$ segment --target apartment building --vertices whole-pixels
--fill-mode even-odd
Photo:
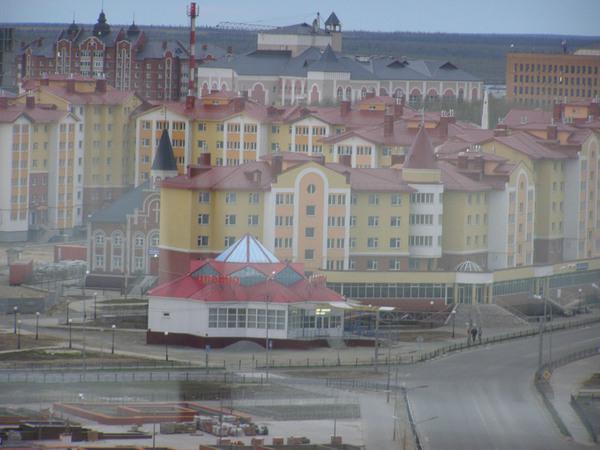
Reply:
[[[81,225],[83,220],[83,148],[79,144],[83,138],[79,118],[66,110],[60,110],[46,104],[39,105],[32,94],[25,96],[25,103],[17,103],[12,99],[0,96],[0,141],[3,147],[0,156],[0,241],[24,241],[48,230],[65,231]]]
[[[599,97],[600,93],[599,81],[600,77],[600,53],[579,51],[572,54],[558,53],[554,54],[538,53],[508,53],[506,65],[506,85],[507,99],[528,105],[549,106],[556,101],[564,101],[591,100]]]

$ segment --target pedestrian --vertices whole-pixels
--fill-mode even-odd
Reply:
[[[470,345],[471,343],[471,329],[472,329],[470,325],[468,325],[467,328],[467,344]]]
[[[477,332],[477,328],[475,325],[471,328],[471,331],[472,341],[474,345],[477,337],[478,330]]]
[[[479,344],[483,343],[482,342],[482,328],[481,324],[478,328],[477,332],[478,336]]]

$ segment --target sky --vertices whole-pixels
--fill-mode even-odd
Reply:
[[[334,0],[326,1],[304,0],[292,8],[290,0],[199,0],[200,16],[196,24],[213,26],[225,21],[271,25],[284,25],[302,22],[311,22],[318,10],[325,19],[331,11],[335,11],[346,30],[446,32],[471,33],[561,34],[599,36],[598,20],[600,16],[600,0],[360,0]],[[0,0],[0,22],[71,22],[74,14],[77,22],[94,23],[102,6],[102,0]],[[188,0],[103,0],[108,22],[114,24],[126,24],[131,22],[135,14],[136,23],[144,25],[187,25],[186,8]]]

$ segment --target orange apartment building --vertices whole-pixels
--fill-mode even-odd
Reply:
[[[574,54],[515,53],[507,53],[506,72],[506,83],[508,100],[525,104],[541,106],[548,105],[558,101],[566,101],[589,100],[596,98],[600,95],[600,53],[590,52],[581,55],[579,51]]]

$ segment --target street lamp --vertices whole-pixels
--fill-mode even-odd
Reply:
[[[69,349],[72,349],[72,319],[69,319],[68,322],[69,340]]]
[[[13,308],[14,316],[14,334],[18,333],[17,332],[17,320],[18,310],[18,306],[14,306]]]
[[[535,295],[532,297],[538,300],[543,300],[544,304],[543,318],[540,322],[539,329],[539,340],[538,363],[538,368],[542,369],[541,368],[543,363],[543,334],[545,329],[546,313],[546,309],[547,305],[545,297],[540,295]]]
[[[38,340],[39,334],[38,335],[39,325],[39,320],[40,312],[36,312],[36,325],[35,340]]]
[[[21,327],[21,320],[18,320],[17,323],[18,323],[17,334],[17,349],[21,349],[21,338],[20,340],[21,335],[20,331]]]
[[[434,305],[435,303],[432,299],[430,302],[431,309],[430,322],[430,328],[433,328],[433,323],[434,309]]]
[[[168,361],[169,361],[168,352],[168,331],[166,331],[164,332],[165,342],[165,360]]]
[[[115,334],[116,326],[114,323],[111,327],[112,331],[112,341],[111,354],[114,354],[115,350]]]
[[[451,313],[452,321],[452,338],[455,338],[455,323],[456,311],[454,308]]]

